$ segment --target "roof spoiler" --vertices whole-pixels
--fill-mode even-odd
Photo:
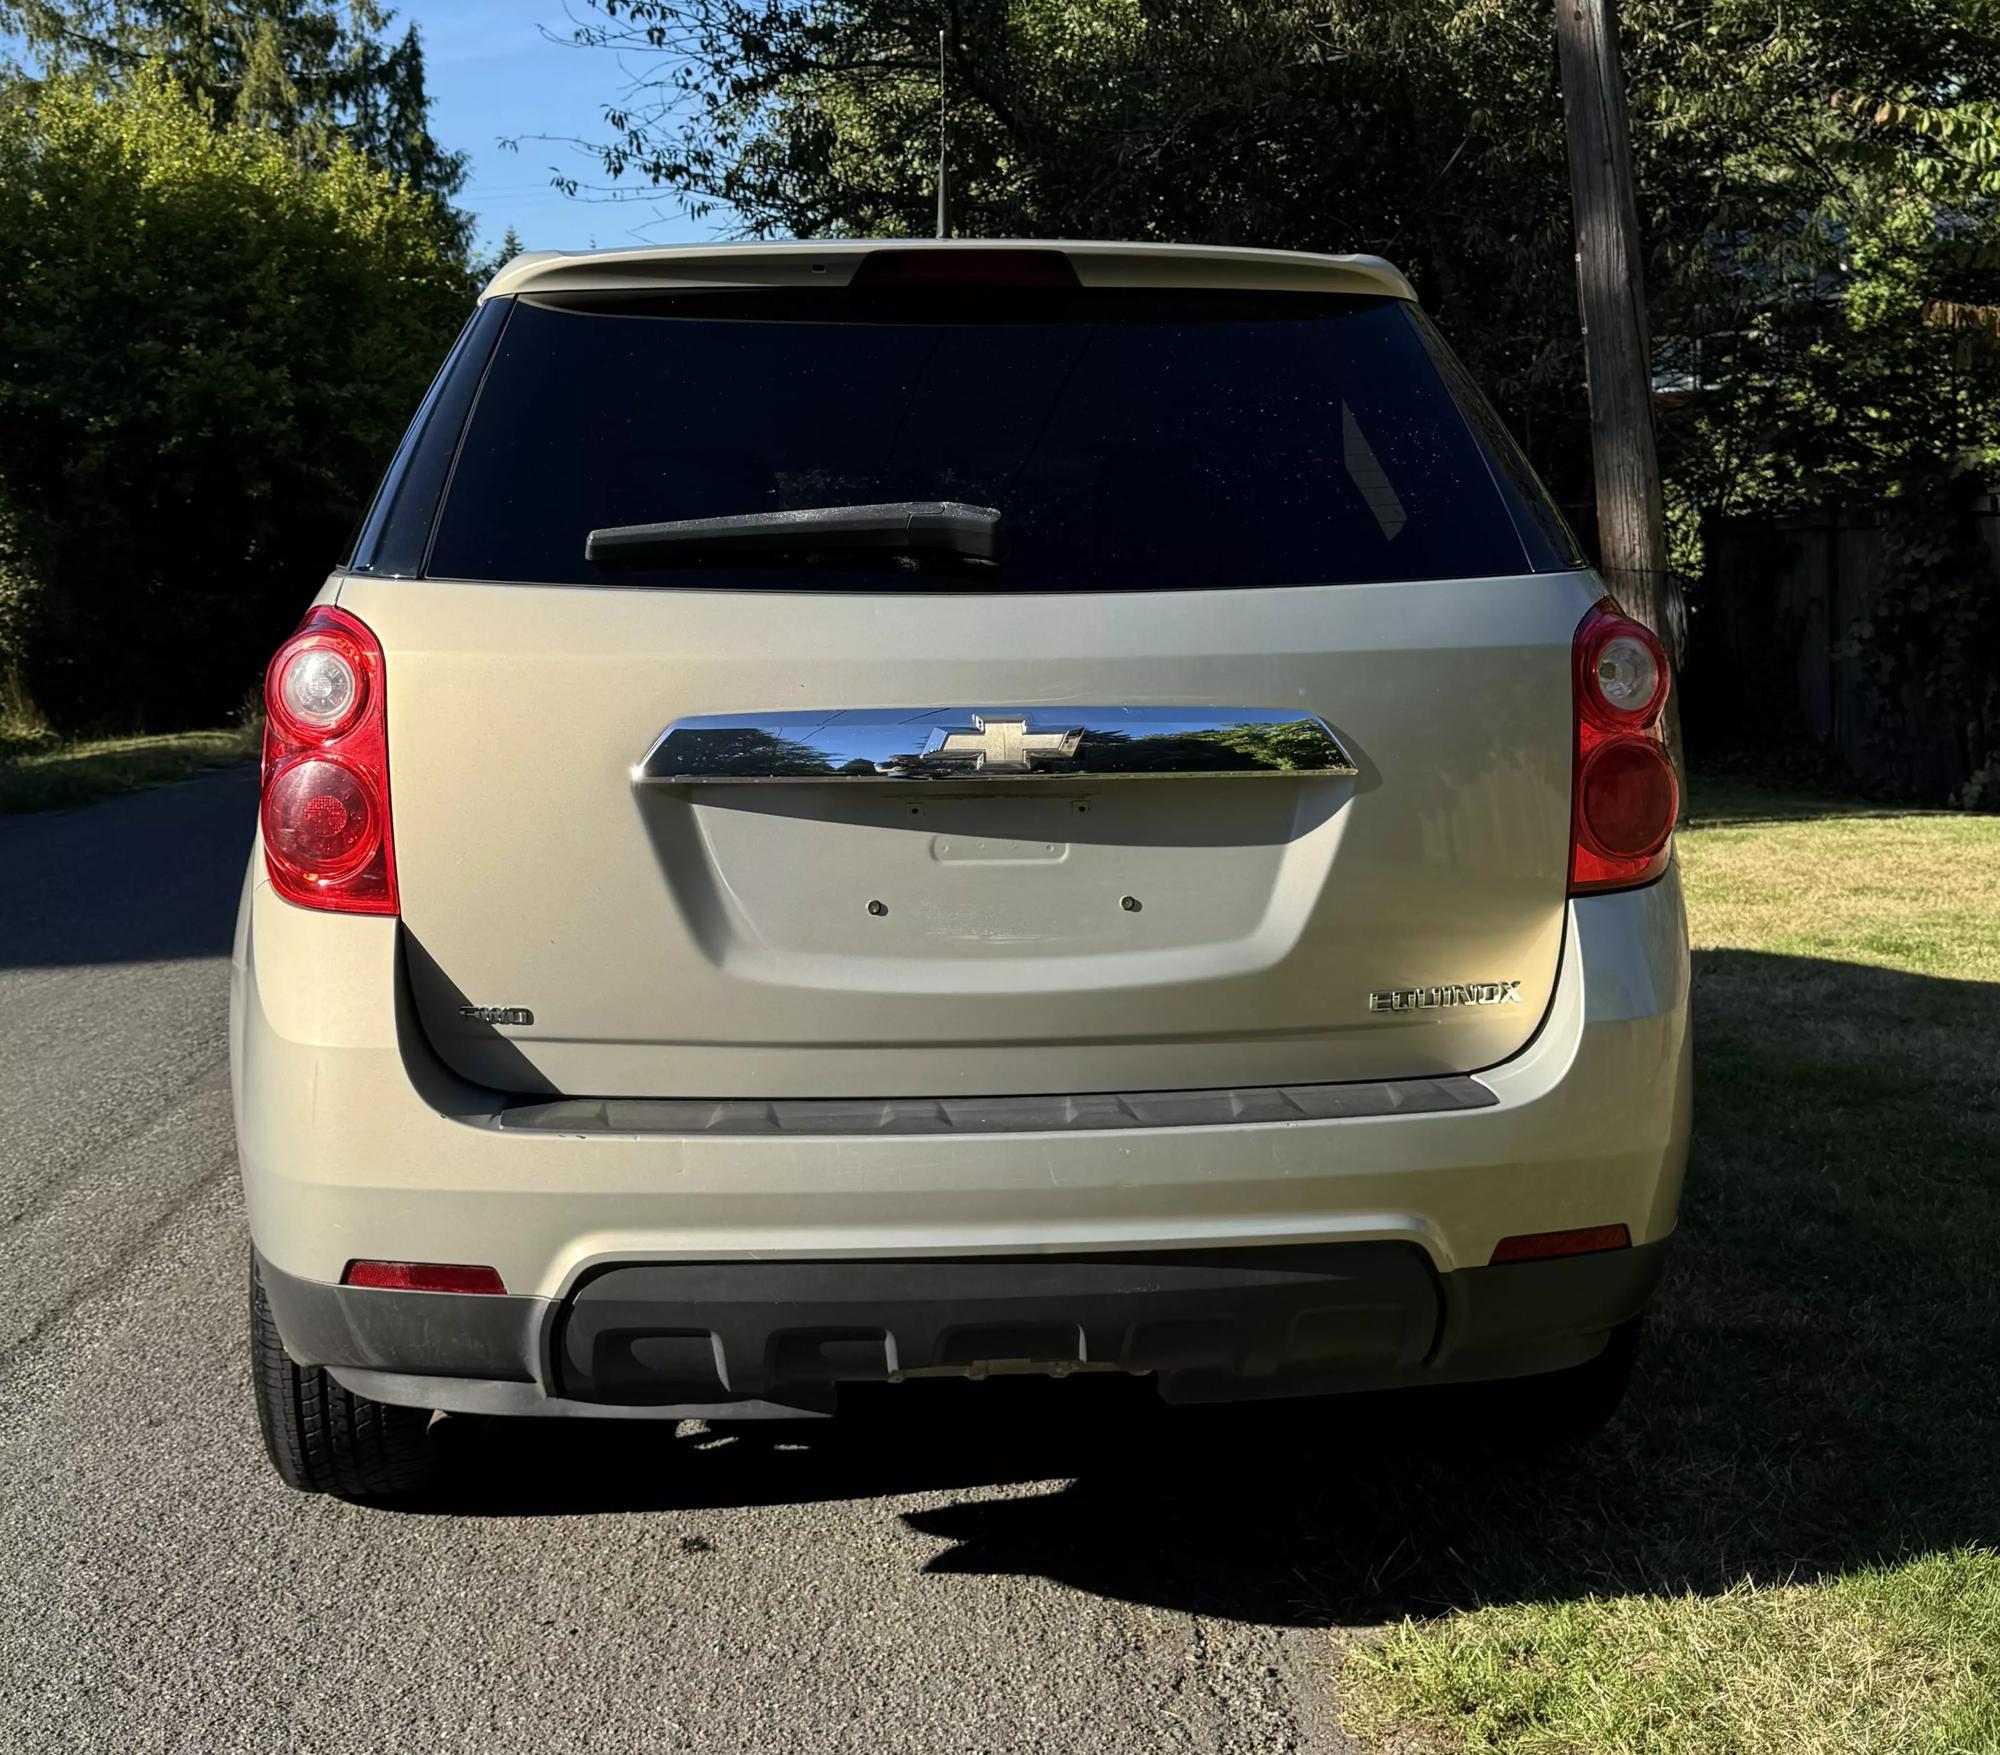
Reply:
[[[1195,245],[1135,244],[1064,240],[855,240],[674,246],[589,252],[534,252],[515,257],[494,276],[481,300],[505,296],[768,287],[845,286],[880,275],[928,285],[959,278],[960,269],[944,267],[947,259],[985,258],[968,277],[1010,285],[1049,284],[1064,271],[1083,287],[1243,290],[1345,293],[1414,300],[1414,292],[1400,271],[1380,257]],[[875,265],[890,258],[899,266],[892,270]]]

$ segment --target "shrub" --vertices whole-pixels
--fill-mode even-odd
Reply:
[[[110,94],[79,78],[14,83],[0,99],[0,647],[14,697],[31,700],[61,728],[155,729],[222,720],[332,563],[468,304],[469,286],[452,216],[339,144],[317,168],[294,156],[276,132],[218,120],[161,72],[145,72]]]

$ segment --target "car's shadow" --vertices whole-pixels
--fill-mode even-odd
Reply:
[[[1398,1477],[1454,1438],[1402,1397],[1375,1396],[1189,1408],[1165,1407],[1142,1379],[1080,1376],[1061,1383],[1039,1379],[849,1387],[834,1420],[742,1422],[705,1427],[607,1421],[442,1420],[435,1431],[445,1483],[423,1511],[459,1515],[575,1515],[616,1511],[729,1509],[844,1500],[879,1500],[910,1527],[950,1543],[927,1565],[930,1572],[1042,1574],[1099,1594],[1284,1624],[1336,1616],[1318,1572],[1355,1563],[1387,1588],[1383,1559],[1356,1539]],[[1488,1468],[1539,1467],[1489,1459]]]
[[[1426,1394],[1181,1409],[1161,1407],[1139,1382],[1107,1378],[886,1386],[851,1392],[836,1420],[701,1429],[591,1422],[441,1422],[446,1485],[431,1512],[522,1515],[867,1500],[948,1544],[927,1563],[933,1572],[1036,1573],[1105,1595],[1257,1620],[1343,1622],[1495,1601],[1641,1591],[1720,1591],[1743,1579],[1805,1578],[2000,1538],[2000,1070],[2000,986],[1738,951],[1697,956],[1698,1078],[1696,1156],[1680,1239],[1625,1412],[1592,1443],[1536,1456],[1504,1386],[1434,1398]]]
[[[72,809],[0,819],[0,969],[163,962],[228,956],[244,870],[255,830],[258,804],[258,770],[246,765]]]

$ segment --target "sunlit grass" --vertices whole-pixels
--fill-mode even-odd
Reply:
[[[2000,819],[1891,811],[1697,785],[1680,850],[1696,956],[1697,1129],[1681,1233],[1626,1414],[1590,1448],[1495,1481],[1435,1469],[1403,1498],[1410,1544],[1427,1555],[1387,1633],[1349,1642],[1340,1694],[1355,1733],[1383,1748],[1545,1755],[1826,1755],[2000,1751],[2000,1198]]]
[[[43,733],[0,737],[0,813],[17,813],[71,807],[110,795],[189,777],[202,771],[255,759],[261,743],[261,726],[244,726],[152,736],[65,741]]]
[[[1434,1746],[1556,1755],[1678,1755],[1701,1750],[1743,1755],[1957,1755],[2000,1748],[2000,1695],[1995,1692],[1994,1654],[2000,1650],[2000,1569],[1987,1554],[1955,1551],[1803,1585],[1758,1588],[1746,1583],[1709,1595],[1631,1596],[1481,1609],[1434,1625],[1400,1627],[1381,1647],[1360,1649],[1348,1667],[1348,1684],[1368,1704],[1352,1716],[1368,1729],[1388,1732],[1406,1712]]]

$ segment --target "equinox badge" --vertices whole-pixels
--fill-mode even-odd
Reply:
[[[1367,997],[1370,1011],[1394,1011],[1492,1005],[1504,1003],[1523,1003],[1518,980],[1472,984],[1405,988],[1371,991]]]

